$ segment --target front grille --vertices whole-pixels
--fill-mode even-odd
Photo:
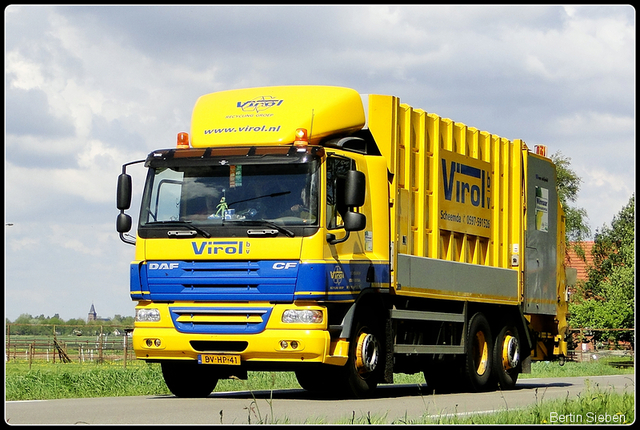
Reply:
[[[149,263],[141,274],[142,290],[148,289],[148,299],[156,301],[293,301],[297,277],[297,266],[284,270],[274,269],[274,261],[188,261],[174,262],[169,261]]]
[[[263,332],[272,310],[271,307],[192,307],[174,307],[169,309],[175,327],[179,332],[188,333],[225,334],[251,334]]]

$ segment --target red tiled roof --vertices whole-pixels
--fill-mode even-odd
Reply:
[[[582,243],[582,248],[584,249],[586,262],[578,256],[572,247],[573,243],[568,247],[565,259],[565,267],[575,268],[577,271],[577,280],[586,281],[588,278],[588,268],[593,265],[592,249],[594,245],[594,241],[586,241]]]

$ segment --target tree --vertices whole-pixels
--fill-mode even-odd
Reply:
[[[569,308],[571,315],[571,324],[575,327],[585,327],[603,329],[611,329],[632,328],[634,324],[634,275],[635,269],[634,250],[635,228],[635,197],[633,194],[628,203],[614,218],[610,226],[604,225],[600,231],[596,231],[594,245],[592,252],[594,261],[593,266],[589,268],[587,281],[585,285],[579,287]],[[632,340],[631,332],[612,331],[602,333],[602,337],[619,340]]]
[[[53,335],[53,327],[55,327],[55,332],[60,335],[67,335],[85,332],[85,334],[92,333],[99,333],[101,325],[131,327],[134,325],[134,317],[117,315],[110,321],[92,321],[88,323],[82,318],[72,319],[65,321],[56,313],[53,317],[45,317],[43,313],[36,317],[25,313],[21,314],[13,323],[5,317],[6,325],[10,327],[10,331],[11,335]]]
[[[590,229],[587,223],[587,214],[585,209],[571,206],[576,201],[582,180],[574,171],[570,169],[570,159],[559,151],[550,156],[556,167],[558,196],[565,212],[566,245],[573,244],[574,249],[578,255],[584,259],[584,251],[580,245],[591,233]]]
[[[32,319],[33,319],[32,315],[23,313],[14,321],[12,328],[12,334],[18,335],[25,334],[32,334],[28,332],[30,328],[24,325],[30,324]]]
[[[124,316],[124,317],[118,314],[116,314],[112,320],[112,323],[115,325],[134,326],[135,318],[131,316]]]

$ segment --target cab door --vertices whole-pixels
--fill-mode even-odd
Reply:
[[[388,287],[389,280],[388,249],[388,201],[386,180],[386,168],[381,157],[368,157],[358,154],[330,154],[326,161],[326,200],[325,214],[327,238],[327,245],[324,252],[324,257],[327,268],[327,292],[336,299],[339,295],[347,299],[351,295],[357,295],[362,289],[373,286],[381,286]],[[347,175],[349,170],[356,170],[364,174],[365,182],[365,193],[364,204],[356,208],[344,204]],[[348,232],[345,228],[345,217],[355,211],[367,220],[360,230]],[[377,188],[381,191],[374,195],[372,188],[377,181],[383,181]]]

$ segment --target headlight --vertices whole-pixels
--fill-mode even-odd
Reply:
[[[282,316],[282,322],[287,323],[323,323],[323,313],[321,310],[301,309],[288,309],[290,310],[285,310]]]
[[[142,309],[136,309],[136,315],[135,320],[138,322],[156,322],[160,321],[160,313],[158,309],[152,308],[147,309],[146,307]]]

